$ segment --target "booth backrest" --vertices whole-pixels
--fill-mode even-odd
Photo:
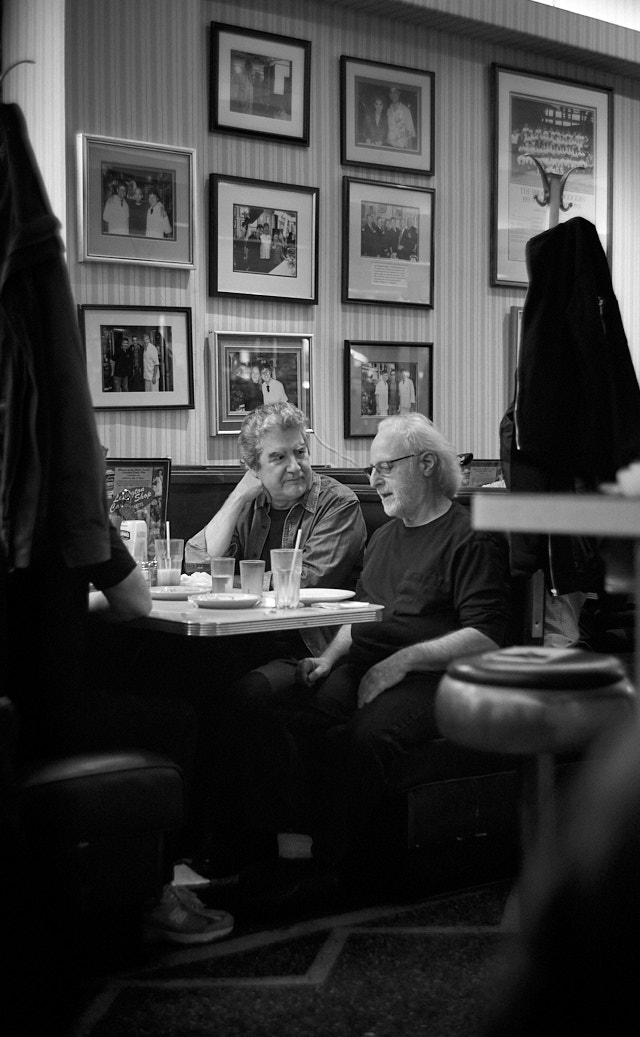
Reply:
[[[239,466],[213,466],[204,468],[172,467],[168,509],[168,515],[171,525],[172,535],[187,540],[207,524],[242,477],[244,470]],[[513,581],[513,620],[510,641],[518,643],[542,643],[544,616],[544,576],[540,572],[525,580]],[[364,473],[356,469],[317,468],[322,472],[349,486],[358,495],[369,537],[381,525],[388,520],[377,494]],[[468,507],[475,492],[506,493],[503,489],[479,490],[462,490],[457,499]]]
[[[172,470],[167,514],[171,524],[172,535],[187,540],[207,524],[245,473],[241,466],[180,467],[174,466]],[[372,489],[365,474],[357,469],[316,468],[321,472],[350,487],[358,496],[369,535],[387,520],[376,491]],[[458,499],[464,504],[469,504],[472,494],[479,491],[461,491]],[[499,489],[486,492],[504,492]]]

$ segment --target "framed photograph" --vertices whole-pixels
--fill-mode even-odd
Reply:
[[[210,216],[209,295],[243,296],[318,303],[318,189],[212,174],[210,178]]]
[[[344,340],[344,412],[345,438],[370,438],[375,437],[380,420],[389,415],[417,411],[432,419],[433,393],[433,344],[385,343]]]
[[[530,238],[576,216],[581,216],[596,225],[605,253],[610,254],[612,195],[612,156],[613,94],[611,89],[594,87],[568,79],[553,78],[493,64],[492,73],[493,146],[493,180],[491,246],[491,285],[528,287],[525,247]]]
[[[221,333],[215,332],[209,345],[215,361],[210,364],[210,435],[237,434],[247,413],[266,403],[290,402],[302,410],[308,419],[309,431],[313,430],[311,408],[311,356],[312,336],[289,334]]]
[[[462,465],[462,480],[461,489],[466,490],[476,489],[497,482],[502,479],[502,474],[501,463],[499,459],[477,459],[473,458],[466,464]]]
[[[79,261],[117,262],[169,267],[194,268],[195,204],[195,151],[191,149],[77,134]]]
[[[133,307],[98,305],[82,305],[78,307],[81,332],[85,349],[89,384],[94,407],[100,409],[194,409],[191,310],[175,307]]]
[[[396,185],[387,183],[343,177],[343,233],[342,300],[346,302],[379,303],[428,307],[433,307],[433,272],[435,191],[431,189]]]
[[[262,137],[309,146],[310,77],[311,42],[212,22],[210,32],[210,130]]]
[[[148,535],[148,556],[151,560],[155,555],[154,540],[165,536],[171,468],[170,458],[123,459],[106,457],[106,494],[110,518],[119,527],[121,520],[143,520],[147,523]]]
[[[371,62],[342,55],[340,61],[341,116],[341,162],[345,165],[367,165],[385,169],[406,171],[432,176],[434,168],[434,73],[405,67]]]

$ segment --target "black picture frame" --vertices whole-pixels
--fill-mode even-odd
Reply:
[[[308,431],[313,431],[312,400],[312,335],[290,333],[278,334],[242,332],[214,332],[209,343],[210,361],[209,403],[210,423],[210,435],[238,434],[243,420],[252,409],[269,402],[291,402],[307,416]],[[260,373],[268,367],[268,378],[275,392],[262,391],[262,384],[268,379]]]
[[[194,409],[194,395],[191,309],[178,307],[91,305],[78,305],[79,323],[85,351],[89,386],[94,408],[106,410]],[[125,364],[119,365],[119,353],[124,339],[128,340]],[[146,377],[144,365],[147,336],[149,341],[148,362],[150,378]],[[153,354],[154,348],[157,355],[157,362]]]
[[[341,161],[343,165],[373,166],[377,168],[431,176],[434,170],[434,150],[435,74],[428,71],[382,63],[342,55],[340,59],[341,137]]]
[[[343,222],[342,301],[433,308],[435,189],[343,177]],[[398,233],[395,246],[386,244],[387,222],[393,232],[395,222]]]
[[[613,151],[613,89],[561,77],[554,77],[493,64],[491,68],[493,183],[491,211],[490,280],[492,286],[528,287],[526,244],[533,237],[558,223],[579,215],[595,225],[607,257],[611,254]],[[556,214],[552,213],[556,191],[562,203]]]
[[[432,420],[433,412],[433,343],[381,342],[344,340],[344,438],[374,438],[379,422],[389,415],[403,412],[400,408],[404,406],[421,413]],[[396,372],[397,397],[389,388],[382,396],[376,392],[377,385],[383,381],[383,373],[388,373],[387,387],[392,381],[391,368]],[[402,395],[399,390],[398,372],[407,371],[409,383]]]
[[[318,304],[318,223],[319,189],[211,173],[209,180],[210,195],[209,230],[209,294],[233,297],[240,296]],[[269,230],[263,235],[259,229],[266,225]]]
[[[222,132],[262,138],[309,147],[311,42],[241,27],[212,22],[210,27],[209,128],[211,132]]]

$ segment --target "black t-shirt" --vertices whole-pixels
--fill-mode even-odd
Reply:
[[[382,622],[353,625],[351,659],[356,665],[367,668],[404,646],[432,639],[466,627],[476,628],[498,644],[504,643],[509,615],[510,578],[507,540],[502,535],[473,531],[466,508],[454,501],[446,514],[424,526],[408,527],[399,519],[380,526],[371,537],[356,593],[357,599],[385,605]]]

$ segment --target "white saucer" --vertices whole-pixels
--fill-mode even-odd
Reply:
[[[162,585],[149,588],[152,599],[185,601],[194,594],[194,590],[183,586],[173,585]]]
[[[324,602],[337,602],[349,599],[355,597],[355,592],[350,590],[323,588],[309,588],[300,590],[300,601],[307,605]]]
[[[223,593],[217,593],[209,592],[201,594],[190,595],[191,600],[198,606],[202,608],[219,609],[246,609],[254,607],[261,599],[258,596],[239,592]]]

